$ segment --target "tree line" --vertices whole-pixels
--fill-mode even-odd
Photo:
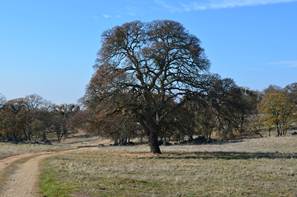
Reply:
[[[297,125],[297,83],[293,83],[283,88],[275,86],[270,86],[262,92],[255,91],[240,87],[235,84],[233,80],[216,78],[214,87],[210,89],[208,94],[201,101],[201,98],[192,100],[187,102],[176,110],[171,112],[165,120],[158,134],[158,145],[165,144],[175,141],[181,143],[186,141],[190,143],[194,141],[197,136],[203,137],[204,142],[211,142],[213,135],[222,139],[231,139],[238,136],[253,136],[257,135],[261,137],[263,133],[268,133],[268,135],[285,136],[289,129],[296,129]],[[87,103],[85,105],[69,104],[56,105],[48,101],[37,95],[30,95],[23,98],[12,99],[7,101],[4,96],[0,94],[0,141],[36,143],[44,143],[51,144],[52,140],[59,142],[70,133],[75,133],[81,130],[90,134],[112,139],[115,145],[127,145],[134,139],[138,138],[142,142],[148,141],[147,134],[134,115],[123,109],[115,109],[112,103],[108,103],[103,105],[96,101]],[[176,107],[177,103],[173,101],[168,108]]]
[[[49,144],[52,142],[48,139],[48,135],[55,136],[55,140],[60,141],[67,136],[68,132],[79,128],[80,119],[79,117],[83,113],[78,105],[72,104],[65,104],[59,105],[53,104],[39,96],[33,94],[23,98],[19,98],[6,101],[5,96],[0,96],[0,140],[14,142],[16,143],[23,142],[45,143]]]
[[[268,131],[270,136],[274,130],[277,136],[282,136],[297,123],[296,115],[297,111],[297,82],[282,88],[271,86],[261,92],[238,86],[232,79],[222,77],[209,71],[210,63],[206,56],[199,39],[190,33],[178,22],[167,20],[160,20],[147,23],[136,21],[117,26],[103,33],[101,46],[94,67],[95,71],[87,87],[85,95],[81,100],[81,105],[70,104],[66,105],[56,105],[49,102],[37,95],[6,101],[4,97],[0,97],[0,139],[14,142],[27,141],[32,142],[37,141],[48,142],[48,135],[55,135],[57,141],[61,141],[70,132],[82,130],[92,134],[112,139],[116,145],[130,144],[132,139],[137,139],[141,142],[148,142],[152,153],[161,153],[160,144],[166,144],[173,141],[180,143],[201,140],[212,141],[214,136],[224,139],[229,139],[237,136],[254,135],[262,136],[264,131]]]

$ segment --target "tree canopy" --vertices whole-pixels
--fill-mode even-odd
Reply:
[[[86,99],[89,104],[96,100],[100,103],[112,103],[114,110],[126,110],[126,112],[134,115],[148,135],[151,149],[155,153],[160,153],[158,142],[158,136],[163,124],[170,113],[180,106],[187,100],[193,97],[205,93],[209,76],[208,70],[209,66],[209,62],[204,53],[204,49],[201,47],[199,39],[195,36],[190,34],[180,23],[168,20],[145,23],[137,21],[124,24],[113,28],[103,33],[102,40],[102,46],[98,54],[96,65],[96,72],[91,81],[86,95]],[[177,104],[172,108],[167,107],[173,102]]]
[[[273,89],[269,89],[264,96],[259,104],[259,107],[260,111],[263,115],[263,120],[269,128],[270,127],[275,127],[277,131],[277,135],[280,136],[285,135],[289,127],[289,124],[292,119],[292,116],[294,112],[294,104],[290,99],[285,91],[281,90]]]

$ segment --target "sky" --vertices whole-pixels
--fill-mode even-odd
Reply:
[[[258,90],[262,90],[271,84],[283,86],[297,81],[297,0],[142,0],[36,0],[0,0],[0,92],[10,99],[25,96],[31,94],[38,94],[54,103],[74,103],[84,95],[85,89],[94,71],[93,67],[103,31],[126,22],[137,20],[148,22],[155,20],[166,19],[175,20],[183,24],[188,31],[199,38],[207,56],[211,62],[210,71],[235,80],[238,85]]]

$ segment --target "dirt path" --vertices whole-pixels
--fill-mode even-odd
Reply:
[[[13,174],[9,176],[2,191],[0,191],[0,197],[36,197],[40,196],[38,188],[38,184],[40,169],[40,162],[45,159],[49,157],[64,154],[68,152],[74,151],[76,150],[66,150],[68,151],[52,152],[32,153],[15,156],[0,160],[0,171],[5,170],[5,168],[17,161],[21,159],[30,158],[19,166]]]
[[[24,154],[8,157],[1,160],[0,161],[0,172],[13,163],[18,160],[28,158],[37,154],[38,153],[27,153],[25,154]]]

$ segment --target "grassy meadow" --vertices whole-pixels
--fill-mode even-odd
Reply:
[[[112,147],[93,148],[47,159],[43,164],[43,170],[41,174],[40,187],[43,196],[54,197],[58,196],[65,197],[69,196],[86,197],[109,196],[290,196],[295,197],[297,193],[297,157],[296,153],[297,137],[273,138],[253,139],[230,143],[210,145],[184,146],[172,146],[162,147],[163,154],[158,156],[150,154],[146,146]]]
[[[68,149],[75,149],[79,147],[85,146],[94,145],[101,143],[109,143],[109,140],[103,140],[102,138],[94,137],[72,136],[70,136],[70,137],[64,140],[60,143],[55,142],[54,141],[52,145],[36,144],[29,144],[21,143],[17,144],[13,143],[6,143],[0,142],[0,159],[2,159],[11,156],[23,154],[28,153],[35,153],[47,151],[58,151]]]
[[[0,143],[0,159],[2,159],[11,156],[28,153],[33,153],[47,151],[55,151],[64,149],[69,148],[69,146],[64,144],[56,145],[49,145],[31,144],[20,144],[4,143]]]

